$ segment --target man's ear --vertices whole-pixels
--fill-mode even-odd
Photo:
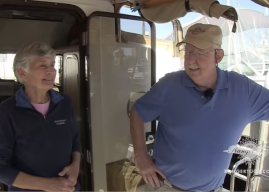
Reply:
[[[216,61],[217,63],[216,64],[220,63],[224,56],[224,50],[222,49],[217,49],[216,52]]]

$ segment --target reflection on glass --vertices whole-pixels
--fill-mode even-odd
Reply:
[[[136,175],[137,181],[142,182],[141,175],[137,173],[138,171],[130,160],[132,156],[132,144],[130,132],[129,113],[129,108],[135,100],[148,91],[151,86],[151,39],[148,35],[143,36],[138,34],[125,31],[121,31],[121,43],[116,41],[117,34],[115,34],[115,19],[111,18],[96,17],[91,20],[90,29],[90,40],[97,36],[94,41],[90,41],[90,54],[88,66],[90,71],[90,81],[92,97],[90,98],[91,110],[91,132],[92,137],[94,184],[95,190],[120,191],[125,191],[133,187],[130,181],[131,177]],[[146,124],[146,131],[151,131],[151,124]],[[121,22],[128,22],[128,20],[121,19]],[[131,21],[140,24],[140,21]]]

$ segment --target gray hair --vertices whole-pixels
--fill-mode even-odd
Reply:
[[[221,45],[215,44],[214,43],[214,48],[217,49],[222,49]]]
[[[26,72],[32,59],[39,57],[49,56],[54,57],[56,56],[56,52],[51,47],[46,44],[42,42],[35,42],[33,43],[27,44],[20,48],[16,54],[15,59],[14,57],[13,68],[14,74],[18,81],[23,84],[23,82],[17,73],[17,69],[20,68],[25,70]]]

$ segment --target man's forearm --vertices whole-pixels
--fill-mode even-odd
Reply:
[[[76,151],[74,153],[73,151],[72,158],[72,164],[77,165],[79,166],[81,161],[81,156],[80,152]]]
[[[133,144],[134,148],[135,156],[145,155],[147,152],[145,140],[144,135],[144,123],[139,117],[134,108],[132,108],[130,115],[130,129],[132,137]]]
[[[45,190],[45,188],[49,180],[50,179],[39,177],[38,177],[26,174],[27,173],[20,172],[16,178],[12,185],[15,187],[17,187],[22,189],[39,190]]]

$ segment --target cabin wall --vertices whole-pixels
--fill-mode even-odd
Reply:
[[[16,52],[18,48],[24,44],[29,43],[35,41],[41,41],[45,42],[51,46],[56,47],[65,46],[69,42],[67,42],[69,30],[72,25],[64,23],[56,22],[44,21],[28,20],[6,19],[0,18],[0,24],[1,28],[0,29],[0,52]]]
[[[111,2],[111,0],[75,0],[34,0],[36,1],[40,1],[60,3],[71,4],[76,6],[82,9],[87,16],[88,16],[94,12],[96,11],[113,12],[114,12],[114,8]]]

